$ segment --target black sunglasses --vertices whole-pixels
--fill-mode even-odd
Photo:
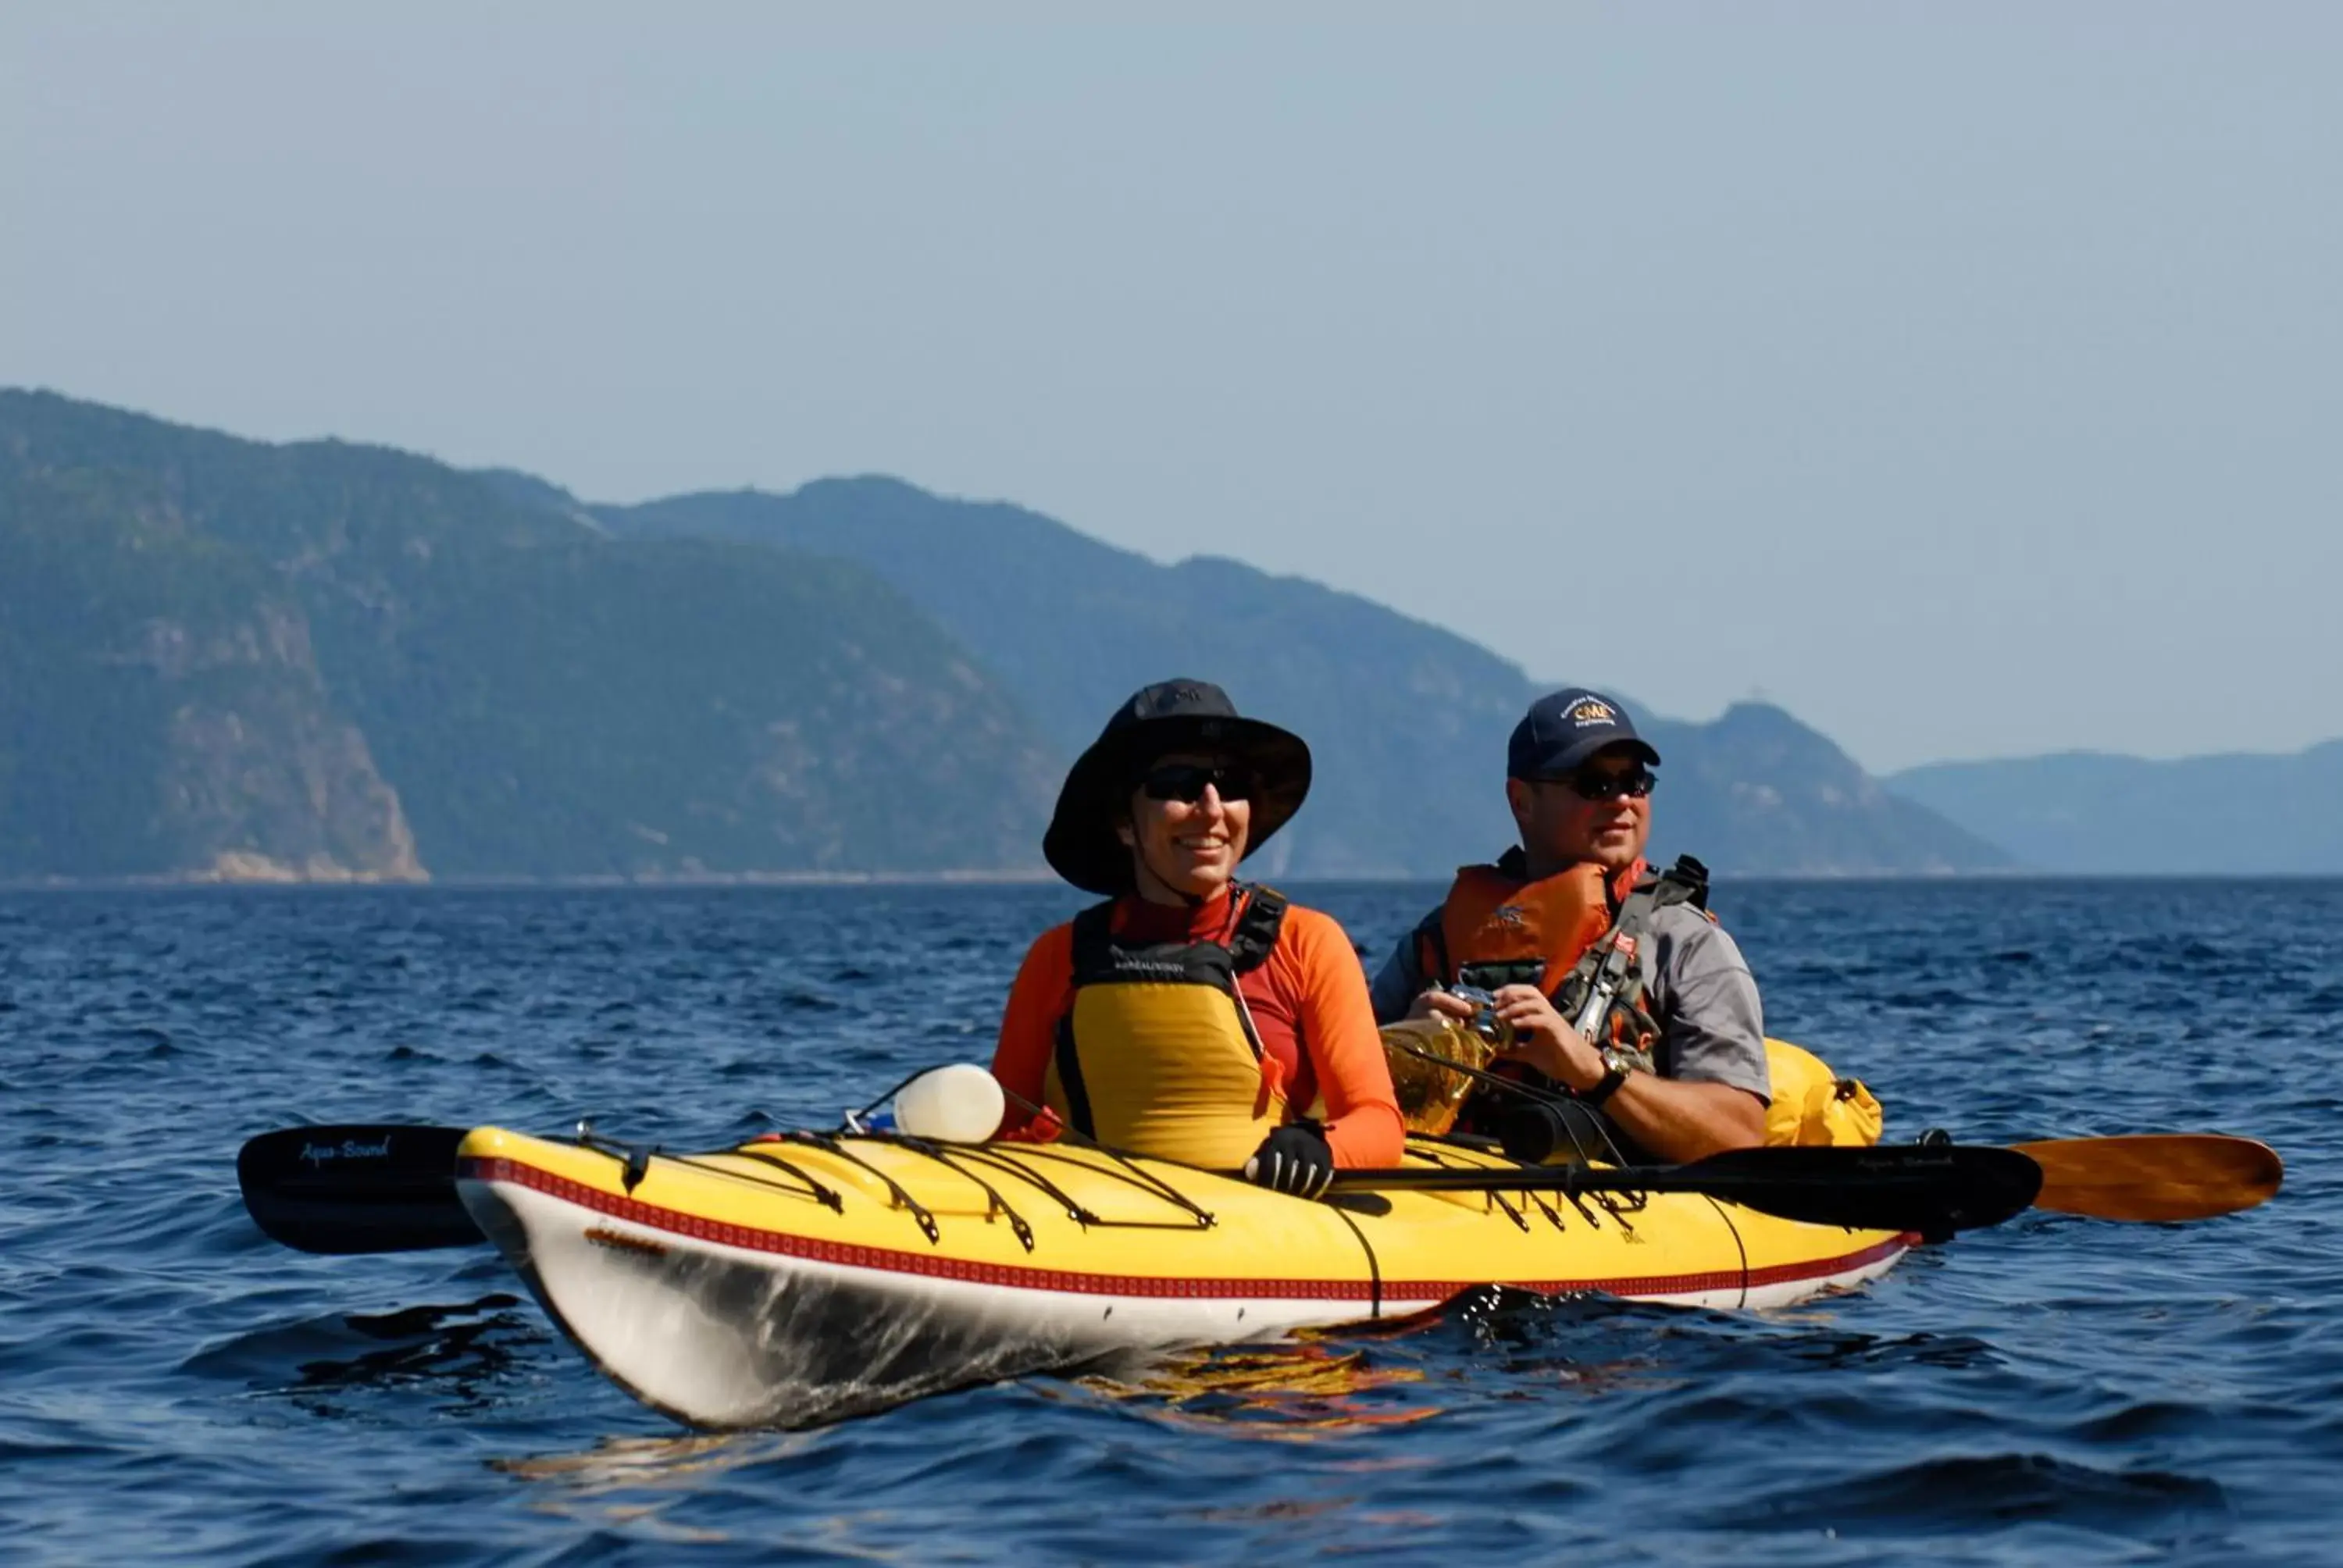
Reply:
[[[1163,764],[1148,770],[1139,782],[1149,799],[1192,803],[1200,801],[1208,784],[1215,789],[1222,801],[1248,800],[1258,782],[1252,769],[1237,765]]]
[[[1631,772],[1613,774],[1587,769],[1558,779],[1544,780],[1564,785],[1583,799],[1598,802],[1624,799],[1641,799],[1649,797],[1657,782],[1655,775],[1640,769]]]

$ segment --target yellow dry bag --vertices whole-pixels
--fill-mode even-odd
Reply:
[[[1830,1146],[1868,1146],[1879,1141],[1885,1118],[1881,1104],[1860,1080],[1837,1076],[1825,1061],[1799,1046],[1770,1038],[1765,1040],[1773,1096],[1766,1115],[1767,1145]]]

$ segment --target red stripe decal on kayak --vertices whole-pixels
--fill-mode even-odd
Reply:
[[[1501,1282],[1547,1295],[1594,1291],[1619,1296],[1644,1296],[1745,1289],[1827,1278],[1891,1261],[1917,1239],[1907,1232],[1847,1254],[1748,1271],[1745,1282],[1741,1270],[1728,1270],[1700,1273],[1570,1282],[1505,1281]],[[1385,1299],[1443,1301],[1493,1282],[1478,1281],[1385,1281]]]
[[[1088,1273],[1021,1265],[996,1264],[834,1241],[718,1221],[603,1191],[508,1158],[472,1156],[458,1161],[458,1178],[521,1186],[599,1213],[683,1236],[748,1251],[798,1257],[840,1266],[1046,1292],[1134,1297],[1369,1301],[1373,1292],[1368,1281],[1157,1277]],[[1550,1295],[1595,1292],[1622,1296],[1645,1296],[1744,1289],[1742,1270],[1678,1275],[1503,1282],[1516,1288]],[[1892,1259],[1914,1238],[1898,1236],[1848,1254],[1748,1271],[1747,1287],[1827,1278]],[[1382,1292],[1383,1302],[1437,1302],[1493,1282],[1476,1279],[1453,1281],[1385,1281]]]
[[[1834,1261],[1828,1269],[1819,1271],[1811,1263],[1777,1264],[1748,1271],[1746,1280],[1748,1289],[1775,1284],[1795,1282],[1815,1278],[1817,1272],[1835,1272],[1844,1267],[1858,1267],[1892,1259],[1920,1241],[1918,1233],[1907,1232],[1891,1238],[1862,1251]]]

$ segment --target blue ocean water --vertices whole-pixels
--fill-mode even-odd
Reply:
[[[1043,887],[0,894],[0,1087],[13,1156],[0,1181],[0,1556],[58,1562],[1414,1562],[1451,1553],[1603,1553],[1608,1563],[2332,1563],[2343,1511],[2343,1211],[2335,1137],[2343,1040],[2343,883],[2003,882],[1728,885],[1716,901],[1758,971],[1773,1030],[1866,1077],[1888,1105],[1891,1140],[1940,1124],[1974,1141],[2180,1129],[2259,1136],[2288,1157],[2288,1188],[2263,1210],[2189,1226],[2123,1226],[2036,1213],[1915,1256],[1861,1293],[1762,1314],[1486,1296],[1422,1329],[1187,1358],[1124,1382],[1037,1378],[940,1397],[809,1432],[693,1435],[630,1402],[568,1347],[488,1250],[329,1259],[277,1249],[242,1213],[232,1163],[242,1139],[300,1121],[487,1121],[712,1143],[775,1123],[827,1124],[922,1063],[987,1057],[1000,998],[1028,939],[1077,900]],[[1381,953],[1435,890],[1351,886],[1297,890]]]

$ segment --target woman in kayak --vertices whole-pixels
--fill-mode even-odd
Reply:
[[[1070,883],[1111,900],[1044,933],[1029,950],[1008,999],[992,1070],[1012,1101],[1004,1128],[1011,1136],[1051,1137],[1061,1125],[1117,1150],[1230,1171],[1288,1193],[1317,1197],[1339,1168],[1392,1166],[1403,1154],[1404,1133],[1360,963],[1336,921],[1234,877],[1238,863],[1288,822],[1305,799],[1312,773],[1308,747],[1287,730],[1240,716],[1219,687],[1178,679],[1145,688],[1121,707],[1068,774],[1043,843],[1045,859]]]

